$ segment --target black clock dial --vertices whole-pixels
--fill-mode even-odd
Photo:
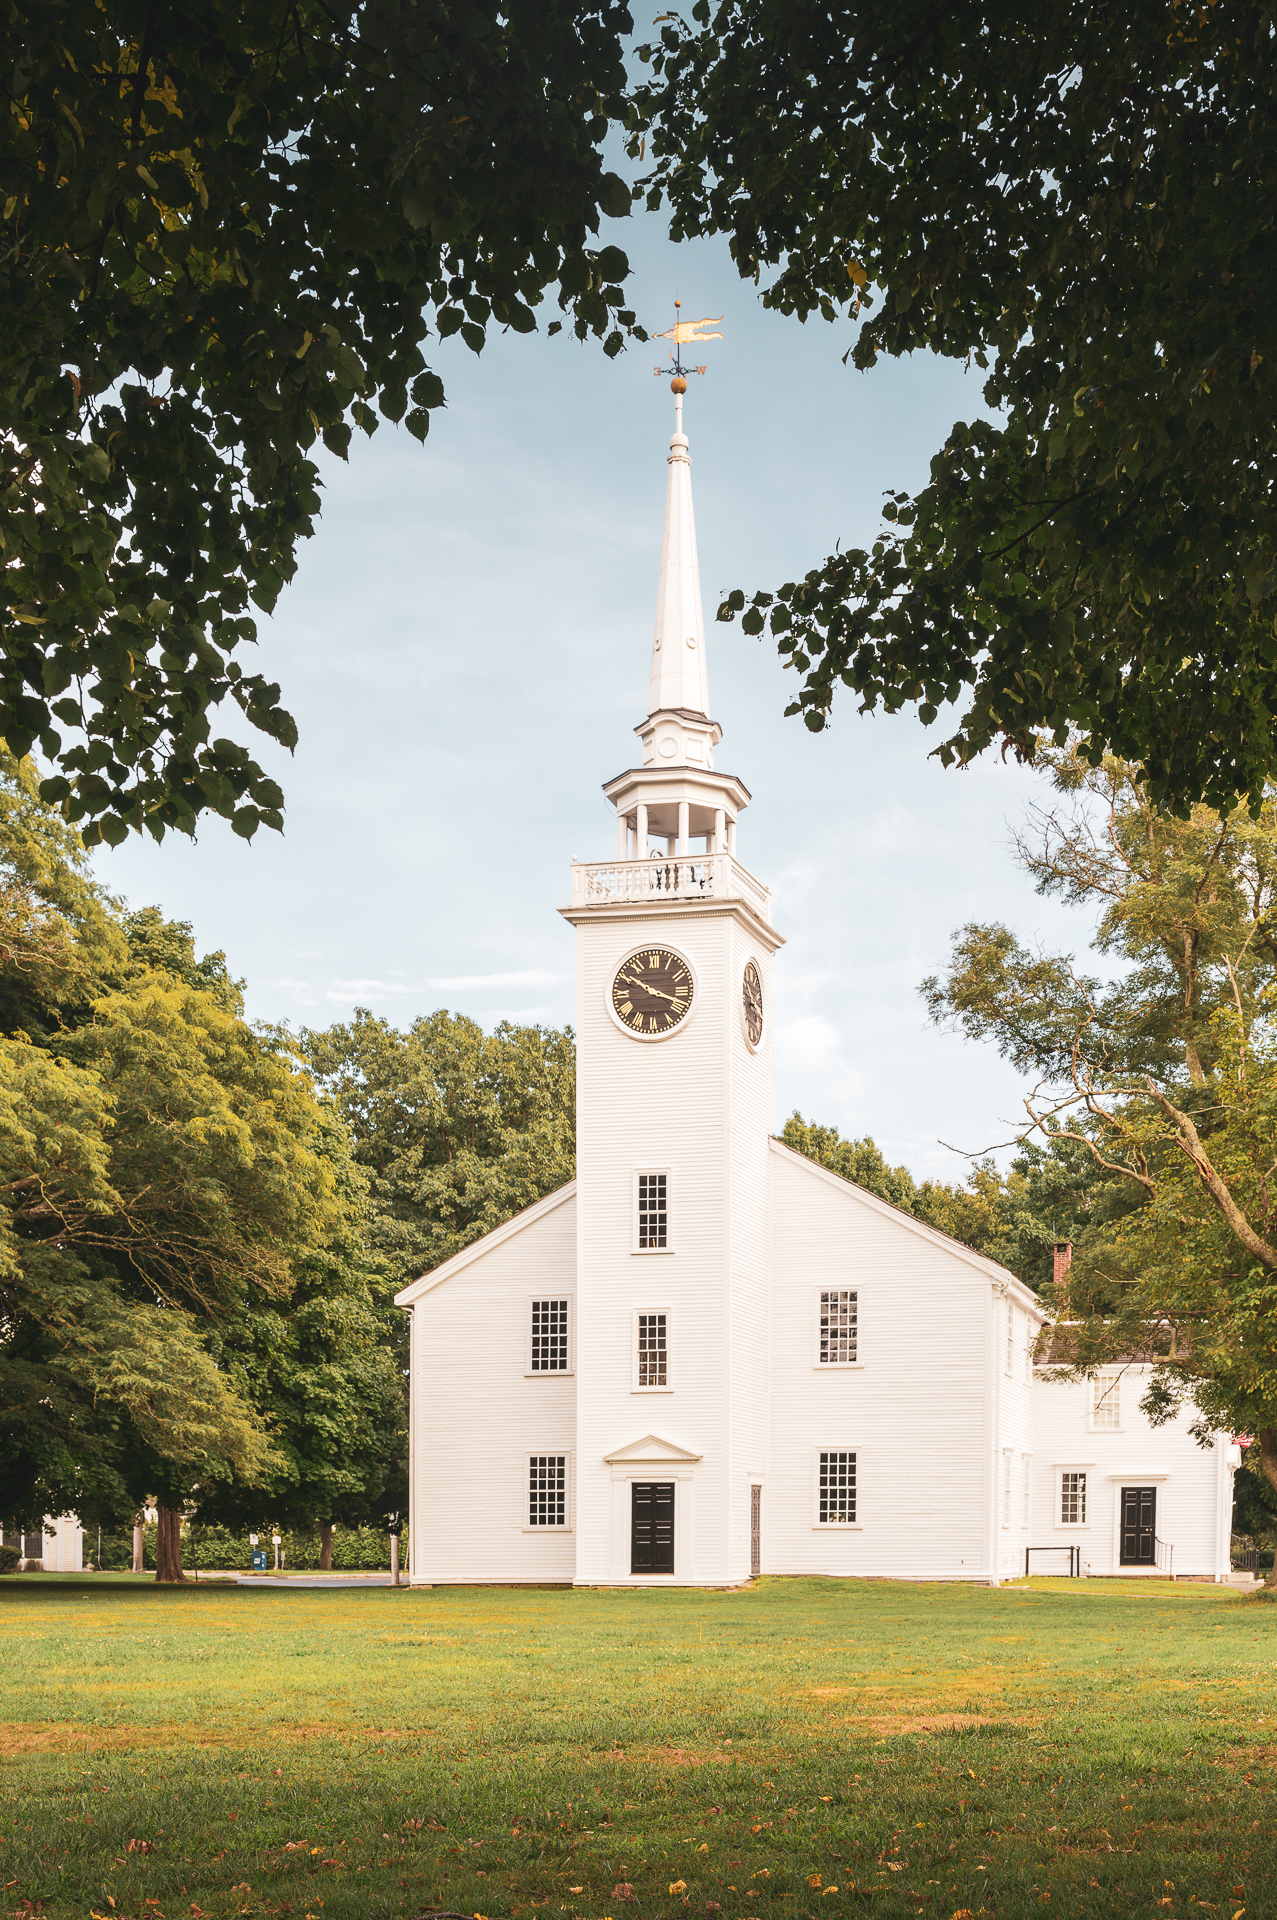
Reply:
[[[655,1037],[671,1032],[685,1019],[692,1006],[694,984],[690,968],[680,955],[668,949],[656,946],[639,951],[619,968],[612,985],[612,1004],[617,1017],[626,1028],[636,1034]]]
[[[746,964],[743,975],[742,995],[745,1026],[748,1039],[751,1047],[757,1047],[761,1039],[763,1028],[763,1000],[761,979],[755,962],[751,961]]]

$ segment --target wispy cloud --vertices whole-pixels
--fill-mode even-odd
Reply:
[[[358,979],[333,981],[324,991],[329,1000],[359,998],[420,997],[422,993],[442,991],[464,993],[515,987],[540,988],[561,984],[571,979],[572,975],[541,969],[533,969],[515,972],[424,978],[416,982],[397,976],[390,979]]]

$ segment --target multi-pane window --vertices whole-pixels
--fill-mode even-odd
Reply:
[[[1027,1454],[1022,1456],[1022,1526],[1027,1529],[1031,1524],[1032,1458]]]
[[[1012,1489],[1012,1454],[1010,1450],[1003,1450],[1002,1459],[1002,1526],[1010,1527],[1011,1517]]]
[[[565,1299],[534,1299],[531,1304],[531,1344],[530,1369],[531,1373],[567,1372],[569,1368],[569,1301]]]
[[[1093,1380],[1093,1394],[1092,1427],[1098,1430],[1115,1430],[1120,1428],[1120,1376],[1106,1378],[1097,1375]]]
[[[529,1493],[528,1526],[533,1527],[567,1527],[567,1457],[562,1455],[538,1455],[529,1456]]]
[[[830,1451],[819,1454],[818,1515],[821,1524],[850,1524],[856,1521],[856,1453],[852,1451]]]
[[[638,1314],[638,1387],[643,1388],[665,1387],[668,1383],[668,1360],[667,1315],[663,1313]]]
[[[857,1360],[858,1319],[858,1296],[855,1291],[829,1290],[820,1293],[819,1358],[821,1364],[852,1364]]]
[[[1081,1525],[1086,1523],[1086,1473],[1081,1471],[1065,1471],[1061,1476],[1060,1524],[1065,1525]]]
[[[668,1244],[668,1176],[664,1173],[649,1173],[638,1175],[638,1244],[640,1249],[665,1249]]]

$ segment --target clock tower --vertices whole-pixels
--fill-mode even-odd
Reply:
[[[635,761],[602,789],[616,811],[616,853],[610,860],[574,862],[568,919],[577,930],[578,1031],[575,1526],[577,1584],[723,1585],[747,1578],[768,1459],[769,1169],[772,1021],[771,958],[783,941],[771,925],[770,893],[738,859],[737,827],[751,795],[739,777],[714,766],[722,731],[711,716],[687,438],[681,421],[686,381],[675,371],[675,431],[669,443],[664,530],[646,717],[637,725]]]

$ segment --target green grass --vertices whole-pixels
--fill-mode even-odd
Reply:
[[[737,1593],[168,1589],[126,1576],[37,1580],[0,1580],[0,1913],[195,1920],[266,1914],[325,1920],[448,1909],[466,1914],[612,1916],[757,1915],[984,1915],[1158,1913],[1277,1915],[1271,1788],[1277,1775],[1277,1608],[1210,1587],[1040,1581],[1004,1589],[776,1580]]]

